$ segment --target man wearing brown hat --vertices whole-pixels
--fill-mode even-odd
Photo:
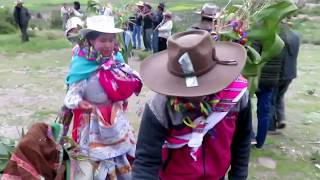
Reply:
[[[154,53],[159,51],[159,42],[158,37],[159,39],[159,33],[157,29],[156,28],[163,20],[163,15],[165,7],[164,3],[159,3],[159,4],[153,18],[153,30],[154,28],[152,40],[153,50]]]
[[[193,30],[175,34],[168,38],[168,49],[147,58],[141,65],[140,74],[144,82],[156,95],[146,104],[140,127],[136,152],[136,158],[133,165],[133,180],[192,180],[196,179],[219,180],[224,178],[230,166],[228,178],[242,180],[247,179],[250,148],[251,118],[251,109],[247,87],[247,80],[240,75],[241,71],[245,64],[246,52],[242,45],[231,42],[217,42],[213,45],[210,35],[207,31],[199,30]]]
[[[202,15],[201,16],[200,22],[197,23],[192,25],[191,28],[192,29],[198,29],[205,30],[210,32],[213,28],[213,27],[216,23],[218,17],[220,13],[219,14],[220,9],[217,5],[210,3],[205,3],[202,8],[201,11],[195,13]]]
[[[143,40],[145,48],[144,52],[145,51],[152,51],[152,43],[153,25],[153,17],[152,8],[150,4],[148,3],[144,3],[144,8],[142,16],[143,26],[142,25],[143,29],[142,33],[143,35]]]
[[[136,2],[137,8],[137,9],[134,15],[134,19],[133,24],[134,22],[132,38],[133,40],[133,48],[136,49],[141,49],[141,38],[142,20],[142,16],[144,5],[145,4],[141,1],[140,0],[137,4]]]

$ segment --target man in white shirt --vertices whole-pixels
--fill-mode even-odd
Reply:
[[[65,30],[66,30],[66,24],[69,18],[70,8],[68,8],[66,3],[63,3],[61,9],[60,9],[62,21],[62,29]]]
[[[71,13],[73,17],[74,16],[78,17],[82,19],[84,18],[84,14],[80,8],[80,3],[77,1],[75,1],[73,2],[74,6]]]
[[[171,35],[171,31],[173,27],[172,16],[173,15],[169,12],[165,12],[167,13],[164,13],[164,18],[162,22],[156,27],[156,31],[157,29],[159,33],[158,35],[159,37],[159,51],[161,51],[167,49],[167,40]]]

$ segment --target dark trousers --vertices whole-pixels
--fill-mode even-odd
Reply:
[[[159,42],[158,31],[153,30],[155,31],[153,31],[152,40],[152,45],[153,53],[159,52]]]
[[[152,39],[153,29],[151,28],[147,28],[149,29],[143,29],[143,39],[144,45],[146,50],[151,51],[152,51]]]
[[[280,80],[278,85],[275,89],[275,90],[273,94],[273,105],[274,113],[269,126],[271,127],[269,129],[273,130],[276,129],[276,124],[279,123],[284,122],[286,118],[285,117],[285,105],[284,96],[287,91],[290,84],[291,84],[292,80]]]
[[[273,112],[272,102],[273,100],[273,94],[275,87],[269,87],[259,86],[259,90],[256,92],[257,100],[257,115],[258,121],[256,138],[257,144],[256,146],[260,148],[263,146],[266,138],[269,124],[272,118]]]
[[[24,42],[29,41],[29,37],[27,33],[27,27],[29,26],[25,25],[19,25],[20,30],[21,32],[21,36],[22,42]]]
[[[159,51],[162,51],[167,49],[167,39],[162,37],[159,37]]]

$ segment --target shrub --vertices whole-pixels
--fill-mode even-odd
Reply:
[[[16,30],[16,28],[11,24],[7,22],[3,21],[1,22],[0,20],[0,34],[7,34],[14,33]]]
[[[60,15],[60,11],[56,10],[55,10],[51,12],[50,27],[52,28],[61,29],[62,25],[62,20]]]
[[[28,33],[29,37],[36,37],[37,35],[35,31],[33,30],[28,30]]]
[[[137,54],[139,58],[141,61],[145,59],[147,57],[151,55],[151,52],[139,51],[138,50]]]
[[[55,33],[51,32],[47,32],[45,35],[48,40],[54,40],[58,38],[58,37]]]
[[[15,25],[13,18],[13,16],[9,9],[10,8],[0,8],[0,34],[6,34],[13,33],[17,30],[16,29],[14,25]]]

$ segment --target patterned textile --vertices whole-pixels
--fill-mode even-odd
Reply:
[[[122,101],[114,102],[110,100],[108,93],[105,92],[99,81],[99,74],[95,73],[89,78],[71,85],[65,98],[65,105],[69,108],[73,109],[74,117],[74,121],[72,134],[73,138],[79,145],[81,155],[83,155],[97,164],[98,168],[93,168],[93,173],[97,180],[102,178],[100,177],[107,177],[111,179],[117,178],[122,179],[130,179],[131,173],[131,166],[128,157],[134,157],[136,140],[135,139],[133,129],[125,115],[124,108],[126,102]],[[90,112],[85,112],[78,108],[78,105],[81,100],[85,100],[91,103],[94,107],[94,111]]]
[[[190,154],[192,158],[196,161],[199,147],[202,145],[203,139],[207,132],[217,125],[220,121],[224,119],[231,109],[236,105],[247,90],[247,80],[240,75],[237,79],[226,88],[218,93],[214,95],[205,97],[198,105],[185,101],[185,100],[180,104],[178,98],[171,97],[169,104],[176,112],[186,113],[187,111],[192,112],[197,112],[194,117],[184,116],[184,122],[190,130],[186,130],[187,133],[183,133],[183,135],[172,135],[167,138],[165,145],[167,148],[171,148],[175,149],[180,148],[186,145],[192,149]]]
[[[127,119],[124,115],[121,103],[113,103],[113,106],[97,106],[95,112],[91,113],[86,113],[79,111],[75,112],[75,117],[79,117],[79,127],[73,131],[77,131],[80,150],[81,154],[98,163],[98,168],[94,170],[94,178],[98,180],[107,178],[112,179],[130,179],[131,173],[131,166],[127,157],[134,157],[136,140],[135,141],[134,132]]]
[[[101,65],[101,68],[98,73],[100,85],[108,95],[109,99],[114,102],[126,100],[128,98],[134,93],[137,95],[140,93],[142,87],[142,83],[138,75],[129,66],[124,63],[115,63],[114,61],[110,61]]]
[[[60,180],[65,179],[64,172],[64,165],[62,165],[63,150],[59,143],[62,131],[62,126],[59,132],[55,132],[51,126],[44,123],[35,123],[29,130],[27,134],[23,137],[19,143],[8,164],[1,179],[2,180],[36,180],[45,179]],[[55,128],[56,131],[60,128]]]
[[[83,80],[87,78],[98,69],[100,65],[110,60],[114,60],[121,63],[125,63],[123,57],[120,52],[118,52],[112,57],[104,57],[99,53],[96,51],[91,47],[85,47],[81,48],[79,47],[81,46],[77,45],[73,48],[72,53],[72,59],[70,67],[69,72],[66,79],[66,84],[70,85],[76,82]]]

